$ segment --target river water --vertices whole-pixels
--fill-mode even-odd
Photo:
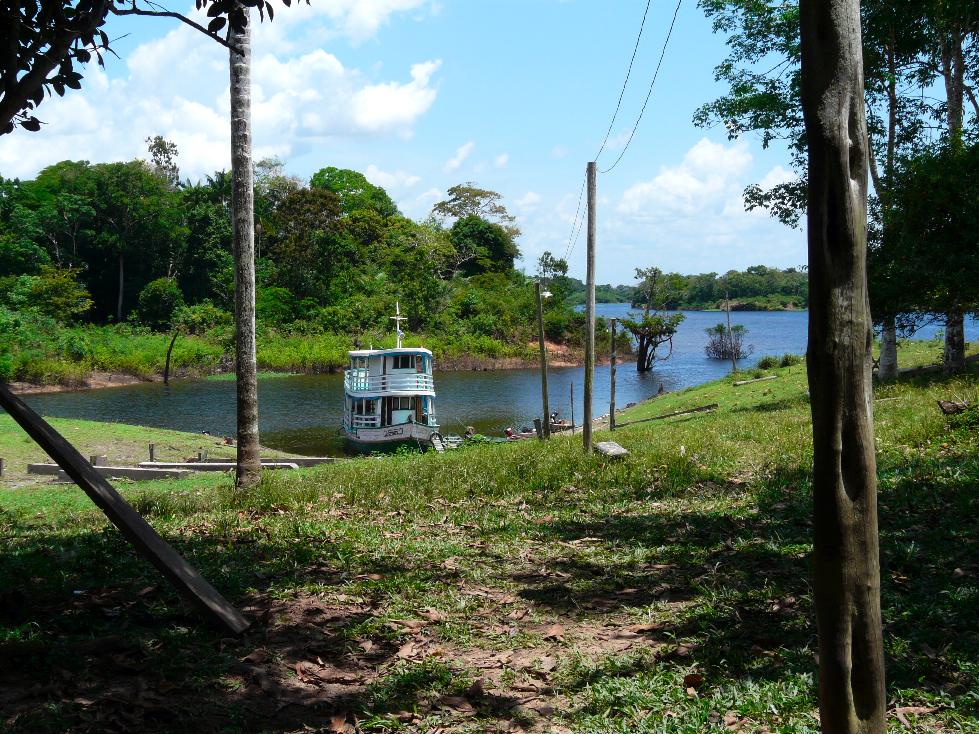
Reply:
[[[222,435],[235,434],[235,385],[231,379],[173,381],[168,388],[157,382],[97,390],[30,395],[24,399],[42,415],[124,423]],[[340,455],[344,446],[337,433],[342,415],[343,391],[341,375],[273,375],[259,379],[260,434],[264,446],[307,455]],[[537,369],[489,371],[436,372],[437,410],[443,433],[460,433],[469,425],[486,434],[501,434],[508,427],[529,426],[540,413],[540,383]],[[617,372],[617,407],[647,399],[661,388],[672,391],[723,377],[730,369],[729,363],[704,357],[705,329],[723,321],[725,314],[714,312],[687,312],[674,341],[672,357],[656,364],[651,374],[637,375],[634,363],[620,363]],[[748,368],[764,355],[803,354],[806,347],[807,312],[732,312],[732,323],[744,325],[748,332],[746,342],[754,346],[753,355],[741,364]],[[570,393],[573,384],[576,425],[582,414],[583,369],[579,368],[556,368],[549,370],[549,399],[551,410],[570,417]],[[595,368],[595,415],[608,412],[609,372],[608,365]],[[598,304],[598,316],[625,316],[630,310],[627,304]],[[979,321],[968,321],[965,335],[968,341],[979,341]],[[917,338],[932,338],[937,326],[920,330]]]

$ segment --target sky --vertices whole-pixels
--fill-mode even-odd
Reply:
[[[287,173],[306,179],[328,165],[355,169],[385,188],[406,215],[422,220],[450,186],[468,181],[499,192],[521,228],[522,266],[531,273],[542,251],[568,257],[571,276],[585,276],[585,232],[574,242],[572,232],[587,161],[594,160],[612,119],[646,4],[642,0],[313,0],[287,8],[275,0],[275,21],[253,24],[253,155],[280,157]],[[794,268],[806,263],[805,235],[773,220],[764,211],[745,212],[741,192],[750,183],[769,185],[792,178],[784,148],[764,149],[756,136],[729,141],[723,127],[696,128],[691,120],[696,108],[725,92],[712,71],[725,57],[727,48],[693,0],[684,0],[649,104],[624,157],[612,171],[598,176],[596,275],[598,283],[632,283],[635,268],[654,266],[683,273],[718,272],[759,264]],[[38,134],[22,130],[0,137],[0,176],[29,178],[48,165],[67,159],[105,162],[147,157],[145,138],[160,134],[178,144],[181,176],[193,180],[230,166],[227,49],[189,27],[169,18],[111,18],[105,27],[117,57],[107,56],[104,70],[88,64],[81,90],[43,102],[37,115],[45,124]],[[607,169],[621,152],[645,98],[675,6],[672,0],[652,0],[633,70],[598,168]],[[171,0],[170,8],[193,14],[193,5]]]

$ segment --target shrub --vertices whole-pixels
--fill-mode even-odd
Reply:
[[[780,367],[788,367],[803,363],[804,361],[804,357],[800,355],[790,354],[786,353],[782,357],[779,364]]]
[[[175,280],[171,278],[159,278],[148,283],[141,292],[139,296],[139,320],[154,329],[160,330],[169,328],[177,310],[184,305],[183,295]]]
[[[173,315],[173,325],[180,329],[183,333],[190,335],[201,335],[220,327],[229,327],[233,325],[233,319],[230,313],[219,308],[209,301],[205,301],[189,306],[182,306],[176,309]]]
[[[776,356],[770,355],[766,355],[759,360],[757,364],[758,369],[769,370],[774,369],[780,366],[780,359]]]

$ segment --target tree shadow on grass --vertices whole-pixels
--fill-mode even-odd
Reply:
[[[11,582],[0,595],[0,729],[13,732],[145,732],[296,731],[308,726],[318,730],[363,717],[382,718],[398,711],[434,710],[456,676],[445,664],[403,654],[404,636],[376,622],[391,581],[425,579],[426,568],[385,558],[360,558],[356,570],[342,570],[316,560],[305,545],[290,542],[228,543],[204,533],[168,540],[253,620],[253,627],[238,639],[203,627],[200,619],[111,528],[66,536],[22,535],[0,551],[0,576]],[[474,695],[471,708],[491,716],[513,710],[519,703],[505,695]],[[329,603],[306,586],[328,591],[352,580],[361,577],[358,598]]]
[[[778,680],[790,672],[815,674],[817,642],[809,583],[810,501],[807,476],[803,472],[781,477],[760,491],[757,512],[745,517],[704,513],[615,515],[572,521],[558,520],[540,527],[545,538],[572,544],[593,537],[610,549],[600,563],[574,556],[550,564],[561,578],[514,575],[523,597],[567,614],[587,617],[650,609],[654,617],[670,620],[648,633],[652,644],[662,646],[659,655],[676,658],[722,680],[743,677]],[[893,689],[924,689],[962,697],[957,704],[963,712],[979,713],[976,701],[966,695],[979,684],[974,674],[979,662],[979,632],[975,625],[976,606],[974,582],[979,566],[975,517],[979,516],[979,462],[972,457],[963,462],[951,459],[907,471],[898,482],[882,482],[880,493],[882,591],[889,686]],[[630,560],[630,549],[642,547],[655,559],[643,567]]]

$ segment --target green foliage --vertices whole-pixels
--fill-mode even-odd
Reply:
[[[176,311],[184,305],[182,292],[175,280],[171,278],[159,278],[147,284],[140,293],[138,298],[139,308],[138,317],[140,322],[156,330],[168,329],[171,325]]]
[[[397,207],[383,188],[370,183],[363,174],[349,169],[339,169],[335,167],[327,167],[318,171],[311,177],[310,186],[315,189],[325,189],[337,195],[343,215],[349,216],[355,212],[372,211],[383,217],[390,217],[398,214]]]
[[[172,325],[186,335],[203,335],[221,328],[230,328],[234,322],[230,313],[219,308],[209,301],[205,301],[191,306],[181,306],[174,311]]]
[[[256,296],[256,316],[259,320],[276,325],[291,323],[296,317],[296,299],[292,292],[285,288],[277,287],[266,287],[257,289]]]
[[[70,322],[88,311],[92,304],[89,294],[85,288],[78,280],[78,272],[74,270],[43,266],[38,275],[24,275],[0,279],[0,303],[14,310],[33,311],[61,322]]]
[[[466,261],[461,264],[461,272],[468,276],[492,272],[506,272],[513,269],[514,261],[519,255],[519,251],[510,233],[501,225],[490,222],[475,215],[469,215],[456,220],[450,231],[451,243],[456,250],[467,255]]]

